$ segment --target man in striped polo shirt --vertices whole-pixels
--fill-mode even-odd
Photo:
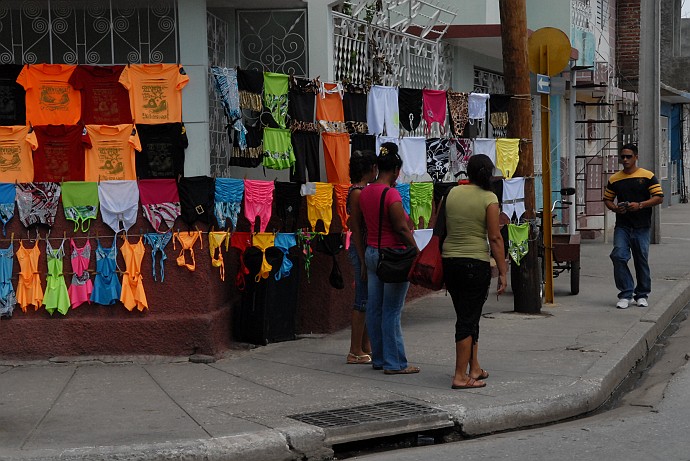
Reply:
[[[607,184],[604,194],[604,203],[607,208],[617,214],[614,235],[614,247],[610,257],[613,263],[615,284],[619,292],[616,308],[625,309],[635,300],[640,307],[648,306],[647,298],[651,290],[651,279],[648,258],[650,239],[652,207],[663,203],[663,191],[654,173],[637,166],[638,150],[636,144],[626,144],[621,149],[619,159],[624,169],[612,175]],[[627,264],[632,253],[636,275],[636,284]]]

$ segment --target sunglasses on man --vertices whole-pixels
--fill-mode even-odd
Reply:
[[[635,156],[633,155],[620,155],[620,159],[622,160],[627,159],[631,159]]]

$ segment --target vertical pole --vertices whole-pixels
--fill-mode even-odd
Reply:
[[[661,140],[660,127],[660,4],[657,0],[640,0],[640,53],[639,76],[639,164],[644,168],[651,168],[656,175],[660,175],[659,147]],[[659,207],[654,207],[652,217],[651,243],[660,243],[660,220]],[[668,196],[670,191],[666,191]]]
[[[568,107],[569,111],[568,144],[567,172],[568,180],[567,187],[576,188],[576,125],[576,90],[574,87],[574,74],[571,70],[570,102]],[[576,212],[576,208],[577,194],[568,199],[572,201],[572,205],[568,208],[568,219],[570,234],[575,235],[577,226],[576,221],[577,217]]]
[[[509,119],[507,130],[509,137],[528,140],[520,144],[520,157],[515,176],[527,178],[525,185],[525,219],[535,219],[534,164],[532,142],[532,121],[527,42],[526,0],[499,0],[501,27],[503,63],[506,93],[514,95],[508,107]],[[541,309],[541,299],[539,291],[539,278],[540,268],[538,264],[536,237],[534,229],[531,229],[528,245],[528,252],[523,259],[520,266],[511,263],[511,288],[514,294],[514,311],[524,313],[539,313]]]
[[[551,184],[551,164],[550,141],[550,94],[541,94],[541,115],[542,169],[543,211],[542,223],[543,227],[544,259],[544,289],[545,303],[549,304],[553,304],[554,300],[553,287],[553,256],[552,233],[552,222],[551,203],[552,199]],[[540,55],[540,72],[546,75],[550,75],[548,45],[541,46]]]

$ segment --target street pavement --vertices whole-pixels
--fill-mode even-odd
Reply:
[[[454,362],[454,312],[450,298],[442,291],[408,303],[402,318],[408,360],[422,369],[416,375],[386,375],[365,365],[348,365],[349,329],[330,335],[308,335],[299,340],[231,352],[213,363],[192,363],[185,358],[149,357],[98,357],[58,358],[41,362],[0,362],[0,459],[76,459],[123,460],[148,459],[269,460],[326,459],[333,456],[332,445],[384,436],[447,428],[473,436],[558,421],[591,411],[603,404],[677,312],[690,302],[690,205],[677,205],[661,210],[662,241],[650,250],[653,285],[648,308],[615,309],[616,297],[609,254],[611,245],[600,240],[582,242],[581,292],[576,296],[569,295],[569,274],[555,279],[555,304],[544,306],[540,315],[515,314],[510,292],[497,300],[493,286],[481,319],[480,356],[482,367],[491,372],[484,389],[454,391],[450,388]]]

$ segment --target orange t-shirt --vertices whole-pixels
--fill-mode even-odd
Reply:
[[[96,182],[102,180],[136,180],[135,150],[141,151],[141,145],[137,132],[132,124],[111,125],[86,125],[86,129],[91,140],[92,147],[86,149],[85,166],[85,182]]]
[[[182,66],[175,64],[138,64],[125,67],[118,81],[129,91],[130,105],[135,123],[148,124],[156,124],[182,122],[182,105],[181,90],[190,81]]]
[[[37,64],[33,65],[25,65],[16,81],[26,89],[26,122],[35,125],[74,125],[79,122],[81,113],[81,97],[80,92],[75,90],[68,82],[76,66],[61,64]]]
[[[38,147],[37,139],[34,131],[29,132],[29,127],[25,126],[0,126],[0,182],[10,183],[17,182],[32,182],[34,178],[33,151]]]

